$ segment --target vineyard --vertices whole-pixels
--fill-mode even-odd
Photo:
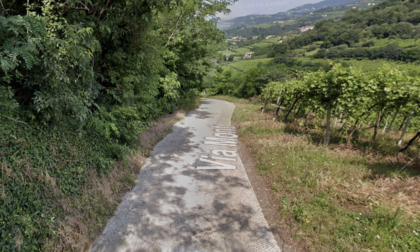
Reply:
[[[342,142],[350,143],[355,140],[355,133],[360,128],[373,128],[371,141],[374,142],[379,134],[387,134],[392,129],[397,128],[402,130],[399,140],[396,144],[401,145],[402,141],[408,130],[419,129],[420,85],[418,78],[412,78],[403,72],[396,69],[385,67],[372,74],[365,74],[357,69],[344,67],[336,63],[329,72],[321,71],[306,73],[296,72],[296,78],[286,82],[270,82],[261,94],[265,97],[265,104],[276,101],[276,108],[273,120],[277,117],[280,109],[284,110],[284,115],[281,119],[286,122],[293,116],[293,120],[297,118],[304,118],[303,124],[307,129],[310,124],[316,127],[321,127],[322,122],[326,122],[324,144],[329,145],[331,137],[331,127],[339,127],[338,131]],[[416,133],[400,151],[404,151],[420,137],[420,131]]]

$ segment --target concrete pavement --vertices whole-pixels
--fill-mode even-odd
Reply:
[[[202,105],[196,110],[190,113],[181,121],[174,125],[173,132],[157,145],[148,161],[139,174],[135,188],[127,194],[101,235],[96,241],[92,251],[233,251],[280,251],[264,217],[237,151],[238,136],[234,127],[230,126],[234,105],[228,102],[208,99],[202,99]]]

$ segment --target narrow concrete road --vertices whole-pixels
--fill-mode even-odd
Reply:
[[[102,235],[96,242],[92,251],[234,251],[280,251],[263,215],[240,158],[237,153],[237,137],[235,128],[231,126],[231,117],[235,106],[229,102],[207,99],[202,99],[202,105],[173,127],[173,132],[157,145],[148,161],[139,174],[135,188],[124,197],[114,216],[108,223]]]

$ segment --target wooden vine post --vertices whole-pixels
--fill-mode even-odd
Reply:
[[[268,99],[268,92],[267,92],[264,103],[262,110],[262,113],[264,113],[264,111],[265,111]]]
[[[391,121],[391,122],[387,130],[385,131],[388,132],[391,130],[395,120],[400,110],[401,106],[399,106]]]
[[[331,131],[331,119],[332,105],[332,101],[330,100],[328,104],[327,113],[326,133],[325,140],[325,145],[328,147],[330,141]]]
[[[398,146],[401,146],[403,139],[408,129],[408,127],[414,114],[414,112],[411,112],[408,117],[406,124],[403,131],[402,132],[401,136],[398,142]]]
[[[384,128],[382,132],[382,134],[385,134],[389,121],[390,118],[388,117],[385,124]]]
[[[278,113],[280,109],[281,103],[280,105],[281,95],[282,92],[280,90],[279,94],[276,104],[276,108],[274,112],[273,119],[273,121],[275,121],[278,115]]]

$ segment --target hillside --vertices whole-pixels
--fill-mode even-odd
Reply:
[[[378,5],[371,9],[363,11],[353,10],[347,12],[341,21],[325,20],[316,24],[314,29],[306,32],[298,36],[286,41],[282,45],[277,45],[269,56],[285,59],[293,51],[294,56],[300,53],[302,57],[306,55],[301,49],[308,46],[317,53],[312,53],[313,57],[321,59],[325,58],[332,59],[340,58],[351,59],[384,59],[396,61],[411,62],[415,62],[419,60],[420,54],[420,47],[417,41],[420,37],[420,13],[419,9],[420,5],[418,2],[404,1],[400,1],[390,2],[388,1]]]
[[[219,28],[225,31],[236,28],[239,28],[245,26],[262,24],[267,23],[271,23],[275,21],[287,20],[294,17],[305,15],[318,10],[326,8],[353,4],[353,6],[356,6],[358,2],[369,3],[377,3],[383,0],[373,0],[369,1],[365,0],[364,1],[356,0],[326,0],[315,4],[310,4],[304,5],[297,7],[285,12],[280,12],[275,14],[269,15],[250,15],[227,20],[222,20],[218,25]],[[363,6],[357,6],[360,8]]]

